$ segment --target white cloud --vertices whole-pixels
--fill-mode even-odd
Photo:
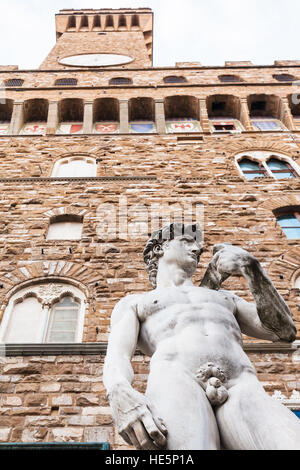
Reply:
[[[223,65],[225,60],[251,60],[257,64],[271,64],[276,59],[300,59],[298,47],[298,19],[300,11],[300,0],[227,0],[161,0],[106,0],[105,2],[97,0],[28,0],[11,0],[1,5],[0,30],[1,45],[0,58],[0,65],[17,64],[22,68],[37,68],[55,43],[55,13],[64,8],[117,8],[121,7],[132,8],[147,6],[153,8],[155,16],[154,61],[156,66],[173,66],[176,61],[200,61],[204,65]]]

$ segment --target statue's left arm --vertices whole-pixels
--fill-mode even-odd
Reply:
[[[212,266],[223,279],[231,275],[242,275],[246,280],[255,301],[255,305],[234,296],[237,308],[237,317],[243,333],[263,339],[268,339],[275,341],[293,342],[296,338],[296,329],[292,319],[292,315],[286,303],[264,271],[258,260],[246,251],[238,247],[233,246],[229,244],[222,244],[214,246],[214,256],[212,262]]]

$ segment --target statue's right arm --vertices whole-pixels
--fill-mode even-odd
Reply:
[[[124,298],[117,304],[113,311],[111,319],[111,332],[109,338],[106,358],[104,363],[103,380],[107,392],[111,407],[113,417],[120,434],[126,442],[138,448],[147,449],[154,449],[166,447],[166,430],[161,420],[153,415],[145,396],[131,387],[134,375],[131,364],[131,360],[136,348],[140,325],[137,313],[136,299],[137,295],[131,295]]]

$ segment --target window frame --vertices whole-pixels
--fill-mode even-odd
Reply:
[[[273,173],[277,174],[282,173],[291,173],[295,178],[299,177],[298,173],[296,171],[290,164],[290,163],[284,160],[277,158],[279,157],[274,158],[273,156],[269,156],[271,157],[265,161],[266,166],[267,166],[269,171],[273,174]],[[280,170],[274,170],[269,168],[268,163],[271,159],[276,159],[285,163],[286,164],[288,168],[285,170],[284,169]],[[275,177],[273,178],[277,180],[282,179],[286,179],[284,178],[275,178]]]
[[[94,172],[94,176],[84,176],[84,178],[93,178],[97,177],[97,162],[95,157],[83,155],[70,155],[72,156],[68,156],[62,157],[56,161],[52,169],[50,178],[82,178],[82,176],[58,176],[59,169],[61,165],[69,164],[71,161],[78,160],[85,160],[86,162],[89,160],[91,161],[93,166]]]
[[[282,210],[275,211],[275,215],[277,223],[285,236],[288,240],[299,240],[300,238],[300,209],[299,207],[298,211],[292,209],[286,208],[287,209],[280,211]],[[284,216],[293,216],[297,219],[299,223],[299,227],[295,226],[296,227],[290,226],[281,226],[279,220],[277,219]],[[299,229],[299,238],[288,238],[287,235],[284,230],[288,230],[289,229]]]
[[[70,77],[67,77],[63,78],[59,78],[55,80],[55,86],[77,86],[78,84],[78,79]],[[72,83],[67,83],[69,81],[74,82]],[[65,83],[63,83],[64,81]]]
[[[248,174],[255,174],[259,173],[263,174],[263,177],[268,177],[269,175],[267,170],[263,164],[263,162],[256,160],[247,155],[246,157],[246,155],[237,161],[239,168],[243,175]],[[245,159],[247,159],[253,162],[258,164],[259,168],[258,170],[243,170],[240,166],[240,162],[241,162]],[[246,178],[247,180],[248,181],[252,181],[250,180]]]
[[[42,332],[40,342],[35,344],[47,344],[47,336],[50,323],[51,308],[58,301],[64,297],[69,296],[79,303],[78,319],[76,329],[74,343],[71,344],[82,343],[84,328],[84,321],[87,305],[86,295],[77,287],[70,283],[64,282],[60,279],[55,279],[48,281],[45,279],[26,287],[20,288],[14,293],[11,296],[6,307],[0,326],[0,342],[6,344],[12,344],[5,342],[5,337],[8,332],[9,327],[15,305],[25,299],[32,296],[37,298],[41,305],[41,310],[44,310],[45,316],[44,324],[41,323],[40,328]],[[45,286],[45,296],[43,299],[40,294],[42,286]],[[61,293],[50,292],[55,291],[55,287]],[[48,344],[60,344],[52,342]],[[53,288],[49,288],[52,284]],[[32,343],[24,343],[28,345]],[[71,343],[61,343],[64,344],[69,344]],[[22,344],[21,342],[16,344]]]
[[[133,85],[133,81],[131,78],[127,77],[114,77],[109,80],[109,86],[127,85]]]
[[[221,83],[240,83],[244,81],[238,75],[226,74],[222,74],[224,75],[219,75],[218,78]],[[232,78],[234,79],[229,79],[229,77]],[[227,77],[225,80],[224,77]]]
[[[240,153],[235,156],[235,163],[238,169],[239,174],[245,179],[250,182],[245,176],[246,171],[244,172],[240,166],[239,163],[245,158],[257,163],[263,168],[265,172],[265,176],[273,179],[279,182],[283,180],[291,179],[293,178],[275,178],[274,173],[292,173],[296,178],[300,178],[300,173],[297,165],[293,162],[289,156],[264,150],[260,151],[256,150],[252,151]],[[283,162],[288,166],[288,170],[271,170],[267,164],[270,159],[276,159]],[[256,174],[259,170],[251,172]],[[250,175],[251,170],[247,171]]]
[[[45,241],[48,242],[69,242],[67,243],[74,242],[78,242],[82,240],[83,231],[83,227],[84,217],[76,214],[61,214],[50,218],[49,222],[45,236]],[[48,236],[51,225],[58,224],[69,223],[73,223],[71,222],[82,225],[81,226],[81,230],[80,237],[78,238],[48,238]]]
[[[182,76],[170,75],[172,76],[167,76],[163,78],[163,82],[166,84],[179,84],[188,83],[188,79],[187,81],[186,77]]]

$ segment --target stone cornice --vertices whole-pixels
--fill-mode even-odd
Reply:
[[[80,182],[89,181],[93,182],[102,181],[143,181],[145,180],[154,181],[158,180],[156,176],[109,176],[105,177],[86,177],[66,178],[58,177],[60,178],[44,177],[40,177],[18,178],[0,178],[0,182],[8,183],[13,182],[11,183],[20,182],[64,182],[62,181],[71,182]]]
[[[0,356],[4,357],[19,356],[62,355],[106,355],[107,343],[103,342],[94,343],[75,343],[61,344],[55,343],[33,344],[4,344],[0,345]],[[289,353],[297,351],[300,347],[300,341],[296,341],[292,344],[286,343],[244,343],[244,350],[247,352],[266,352],[270,353],[274,352]],[[135,354],[140,355],[143,354],[137,350]]]

